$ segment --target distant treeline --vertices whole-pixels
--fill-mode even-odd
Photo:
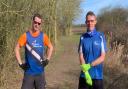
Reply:
[[[128,36],[128,9],[120,8],[115,8],[113,9],[103,9],[103,12],[99,15],[98,16],[98,22],[97,26],[99,30],[103,30],[101,31],[105,32],[105,34],[109,36],[111,40],[111,44],[114,44],[112,43],[117,42],[117,46],[119,44],[125,45],[128,44],[128,38],[127,40]]]

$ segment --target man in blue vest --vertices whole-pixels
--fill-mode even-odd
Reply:
[[[35,14],[33,17],[32,22],[32,26],[28,31],[21,35],[17,43],[15,48],[15,52],[16,58],[20,67],[24,70],[24,76],[22,85],[21,89],[34,89],[32,88],[39,89],[45,89],[45,81],[44,68],[48,63],[51,57],[53,49],[53,47],[48,37],[45,33],[41,32],[41,25],[43,22],[40,14]],[[24,46],[25,48],[25,63],[22,62],[20,52],[20,48]],[[44,46],[47,46],[48,48],[46,56],[46,58],[44,58]]]
[[[95,27],[97,22],[95,14],[91,11],[89,11],[86,16],[86,20],[87,32],[81,35],[80,39],[78,53],[79,51],[79,58],[81,69],[82,70],[80,76],[79,81],[79,85],[78,89],[103,89],[103,62],[105,58],[106,51],[107,51],[105,38],[103,33],[97,31],[96,27]]]

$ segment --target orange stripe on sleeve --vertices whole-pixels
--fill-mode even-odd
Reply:
[[[26,42],[26,37],[27,39],[26,34],[25,32],[23,35],[21,35],[18,41],[18,42],[20,46],[20,47],[25,46]]]

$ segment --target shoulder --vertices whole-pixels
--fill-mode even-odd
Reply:
[[[47,34],[42,32],[42,33],[44,37],[48,37],[48,35]]]
[[[85,33],[81,35],[80,38],[82,40],[88,36],[87,33]]]
[[[26,36],[26,32],[22,34],[19,39],[18,42],[21,48],[24,44],[25,45],[27,37]]]
[[[98,36],[97,37],[102,40],[104,41],[105,40],[105,36],[103,32],[97,32]]]
[[[26,31],[24,34],[26,35],[26,38],[30,33],[30,31]]]
[[[104,34],[105,33],[98,31],[97,31],[97,35],[100,36],[102,36],[103,38]]]
[[[43,33],[43,40],[45,41],[49,41],[49,38],[47,34],[45,33]]]
[[[23,33],[20,37],[21,38],[26,38],[26,33],[27,32]]]

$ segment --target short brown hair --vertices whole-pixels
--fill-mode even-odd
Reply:
[[[96,18],[96,15],[91,11],[89,11],[86,15],[86,19],[87,17],[87,16],[92,15],[90,16],[95,16]]]
[[[32,20],[36,19],[34,18],[37,17],[41,19],[42,19],[42,16],[38,13],[37,13],[33,15]]]

